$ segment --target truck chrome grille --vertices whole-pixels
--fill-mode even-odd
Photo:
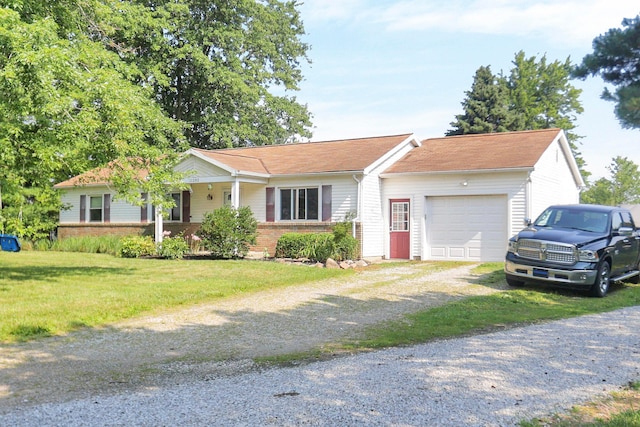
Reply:
[[[567,265],[574,264],[577,260],[577,253],[576,248],[572,245],[566,245],[550,242],[537,240],[521,239],[517,243],[517,252],[520,257],[533,260],[546,261]]]

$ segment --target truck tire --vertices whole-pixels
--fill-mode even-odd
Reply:
[[[524,282],[520,280],[518,280],[513,277],[509,275],[506,275],[506,281],[509,286],[514,287],[520,287],[524,285]]]
[[[599,297],[604,297],[607,293],[609,289],[610,285],[610,268],[608,262],[602,261],[598,269],[598,273],[595,282],[591,288],[590,292],[592,296]]]

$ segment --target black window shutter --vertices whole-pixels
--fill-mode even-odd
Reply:
[[[82,223],[86,222],[86,195],[81,195],[80,198],[80,208],[79,206],[80,211],[80,215],[79,219],[80,223]]]
[[[103,223],[110,223],[110,204],[111,198],[110,194],[104,194],[103,199],[104,200],[103,207],[104,219]]]
[[[332,213],[332,185],[322,185],[322,221],[330,221]]]
[[[275,222],[275,187],[266,187],[266,222]]]
[[[182,222],[189,223],[190,221],[190,192],[188,191],[183,191],[182,194]]]

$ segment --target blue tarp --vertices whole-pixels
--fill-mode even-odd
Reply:
[[[21,250],[21,246],[17,236],[5,234],[0,234],[0,246],[3,251],[18,252]]]

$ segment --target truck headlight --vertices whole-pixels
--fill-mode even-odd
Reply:
[[[599,260],[599,256],[597,252],[598,251],[590,250],[580,250],[579,253],[579,261],[586,262],[596,262]]]
[[[508,252],[515,253],[517,253],[517,241],[509,240],[508,243],[508,249],[507,247]]]

